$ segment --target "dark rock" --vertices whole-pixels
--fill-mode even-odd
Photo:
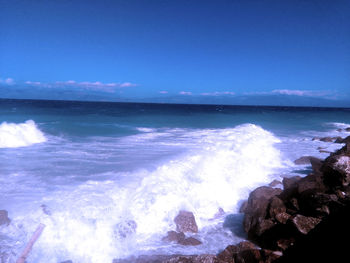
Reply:
[[[311,165],[314,172],[315,173],[320,174],[321,172],[321,168],[323,164],[323,160],[320,159],[315,157],[311,157],[310,160]]]
[[[180,256],[182,255],[141,255],[137,257],[133,256],[130,257],[125,259],[113,259],[112,263],[162,263],[173,258],[175,258]],[[186,256],[189,258],[190,258],[195,256]]]
[[[348,127],[344,129],[346,130],[344,131],[350,132],[350,127]]]
[[[303,156],[299,158],[294,161],[295,164],[297,165],[301,165],[310,164],[310,158],[313,156]]]
[[[202,242],[197,239],[192,237],[187,237],[189,238],[182,239],[177,242],[180,244],[186,246],[196,246],[202,244]]]
[[[335,131],[342,132],[344,130],[340,128],[339,128]]]
[[[261,254],[259,249],[250,249],[239,252],[236,256],[234,262],[237,263],[263,263]]]
[[[279,198],[277,196],[273,196],[270,200],[269,207],[269,214],[271,218],[275,218],[276,215],[281,213],[286,212],[286,208],[283,201]]]
[[[248,204],[245,210],[245,214],[243,223],[245,231],[247,232],[249,237],[254,239],[254,236],[260,235],[263,231],[267,230],[267,227],[272,225],[270,221],[264,222],[264,219],[267,217],[269,202],[272,197],[280,194],[283,191],[280,189],[263,186],[256,189],[251,193],[248,199]]]
[[[192,212],[182,210],[182,211],[178,212],[180,213],[175,217],[174,221],[176,225],[176,230],[179,232],[188,232],[197,233],[198,231],[198,227],[196,223],[195,218]]]
[[[312,217],[308,217],[301,215],[296,215],[292,220],[293,223],[300,233],[305,234],[306,234],[311,230],[319,223],[321,222],[321,219],[316,218]]]
[[[0,210],[0,225],[5,225],[3,224],[9,225],[11,221],[8,217],[8,212],[5,210]]]
[[[223,261],[226,262],[230,263],[234,263],[234,258],[235,256],[239,251],[238,247],[234,245],[229,245],[231,246],[227,246],[221,253],[220,252],[217,256],[218,259]]]
[[[182,241],[186,238],[184,233],[183,232],[169,231],[168,230],[167,236],[163,237],[162,240],[162,241],[171,242],[176,242],[178,243]]]
[[[250,250],[251,249],[255,249],[258,247],[255,244],[249,241],[243,241],[238,244],[237,245],[238,251]]]
[[[345,140],[341,137],[337,137],[337,139],[333,142],[336,143],[345,143],[343,141]]]
[[[349,185],[350,183],[350,157],[345,155],[332,155],[326,159],[324,164],[322,168],[324,181],[328,185],[333,188],[340,187],[344,187]]]
[[[291,237],[293,238],[282,238],[277,241],[277,245],[280,249],[285,250],[291,246],[293,246],[295,241],[295,238]]]
[[[336,139],[333,137],[323,137],[318,139],[321,141],[324,142],[332,142]]]
[[[283,186],[284,190],[296,187],[297,183],[301,178],[300,176],[295,176],[291,177],[284,177],[282,182],[283,184]]]
[[[297,185],[297,189],[299,194],[305,191],[310,189],[314,189],[315,191],[322,192],[326,190],[326,186],[325,186],[323,181],[321,177],[317,174],[309,174],[309,175],[305,177],[298,181]]]
[[[62,262],[60,263],[73,263],[73,261],[71,260],[67,260]]]
[[[275,251],[266,249],[262,249],[261,252],[261,253],[263,260],[264,263],[271,263],[278,259],[279,258],[283,255],[281,251]]]
[[[291,215],[287,214],[289,213],[283,212],[281,213],[280,213],[276,215],[275,214],[275,218],[279,223],[283,224],[286,224],[287,222],[291,217]]]

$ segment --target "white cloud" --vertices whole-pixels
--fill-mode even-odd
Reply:
[[[26,81],[25,84],[33,86],[50,87],[57,87],[55,88],[66,87],[79,88],[87,90],[91,90],[107,92],[112,93],[116,91],[116,89],[129,87],[133,87],[138,86],[135,84],[130,82],[116,83],[103,83],[98,81],[94,82],[90,82],[86,81],[82,82],[78,82],[74,80],[69,80],[67,81],[57,81],[53,83],[44,83],[36,81]]]
[[[182,91],[178,93],[181,95],[192,95],[192,92]]]
[[[15,84],[15,82],[13,78],[9,78],[1,79],[0,77],[0,84],[13,85]]]
[[[202,96],[217,96],[232,95],[236,95],[234,94],[236,93],[227,91],[225,92],[215,92],[205,93],[201,93]]]
[[[329,95],[329,92],[325,91],[319,91],[303,90],[299,90],[281,89],[276,89],[278,90],[274,90],[270,93],[276,94],[287,95],[301,96],[316,97],[320,97],[324,96]]]

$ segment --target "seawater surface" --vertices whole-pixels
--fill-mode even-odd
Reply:
[[[306,154],[324,158],[328,153],[320,153],[318,147],[331,151],[343,145],[311,140],[317,136],[349,136],[349,132],[336,130],[350,126],[350,109],[274,107],[255,107],[211,105],[186,105],[53,101],[15,100],[0,100],[0,209],[8,210],[11,224],[0,226],[0,252],[3,262],[14,262],[37,227],[41,222],[45,228],[26,262],[55,263],[70,259],[74,262],[111,262],[115,258],[123,258],[133,255],[214,253],[245,238],[241,228],[242,216],[238,211],[242,202],[255,187],[268,183],[275,179],[280,180],[285,176],[308,173],[310,166],[296,166],[292,161]],[[161,241],[168,231],[176,229],[173,220],[180,210],[193,211],[199,227],[199,233],[193,236],[204,243],[194,247],[187,247]],[[221,209],[225,212],[218,216]]]

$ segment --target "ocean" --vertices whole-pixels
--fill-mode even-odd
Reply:
[[[284,176],[305,175],[310,172],[310,165],[295,165],[294,160],[307,154],[324,159],[329,153],[319,151],[333,151],[343,145],[311,139],[315,137],[350,135],[343,128],[350,127],[350,108],[253,107],[249,106],[151,104],[59,101],[11,100],[2,99],[0,105],[0,208],[8,211],[12,223],[0,226],[0,258],[4,263],[15,262],[38,225],[42,223],[46,226],[27,259],[28,263],[54,263],[70,260],[74,262],[110,262],[114,259],[141,255],[217,253],[228,245],[242,241],[245,237],[242,227],[242,216],[239,212],[240,205],[255,187],[268,184],[275,179],[281,181]],[[192,235],[203,243],[197,246],[187,246],[161,241],[167,232],[176,228],[173,220],[180,210],[186,210],[194,213],[200,232]],[[225,212],[217,216],[219,209]]]

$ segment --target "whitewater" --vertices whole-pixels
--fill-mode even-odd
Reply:
[[[346,136],[348,132],[338,129],[350,126],[350,109],[338,109],[239,107],[191,105],[173,105],[27,101],[0,100],[0,208],[8,211],[12,223],[0,226],[0,254],[3,262],[14,262],[40,222],[46,226],[26,262],[62,262],[69,259],[75,262],[110,262],[114,259],[140,255],[217,253],[228,245],[237,243],[246,238],[241,228],[242,216],[239,212],[240,206],[254,188],[291,175],[305,175],[310,170],[308,166],[296,166],[293,161],[304,155],[311,155],[322,158],[328,154],[319,151],[319,147],[326,151],[331,151],[342,146],[311,139],[317,136]],[[200,232],[192,235],[203,243],[198,246],[187,246],[161,241],[167,232],[176,228],[173,220],[180,210],[187,210],[194,213]]]

